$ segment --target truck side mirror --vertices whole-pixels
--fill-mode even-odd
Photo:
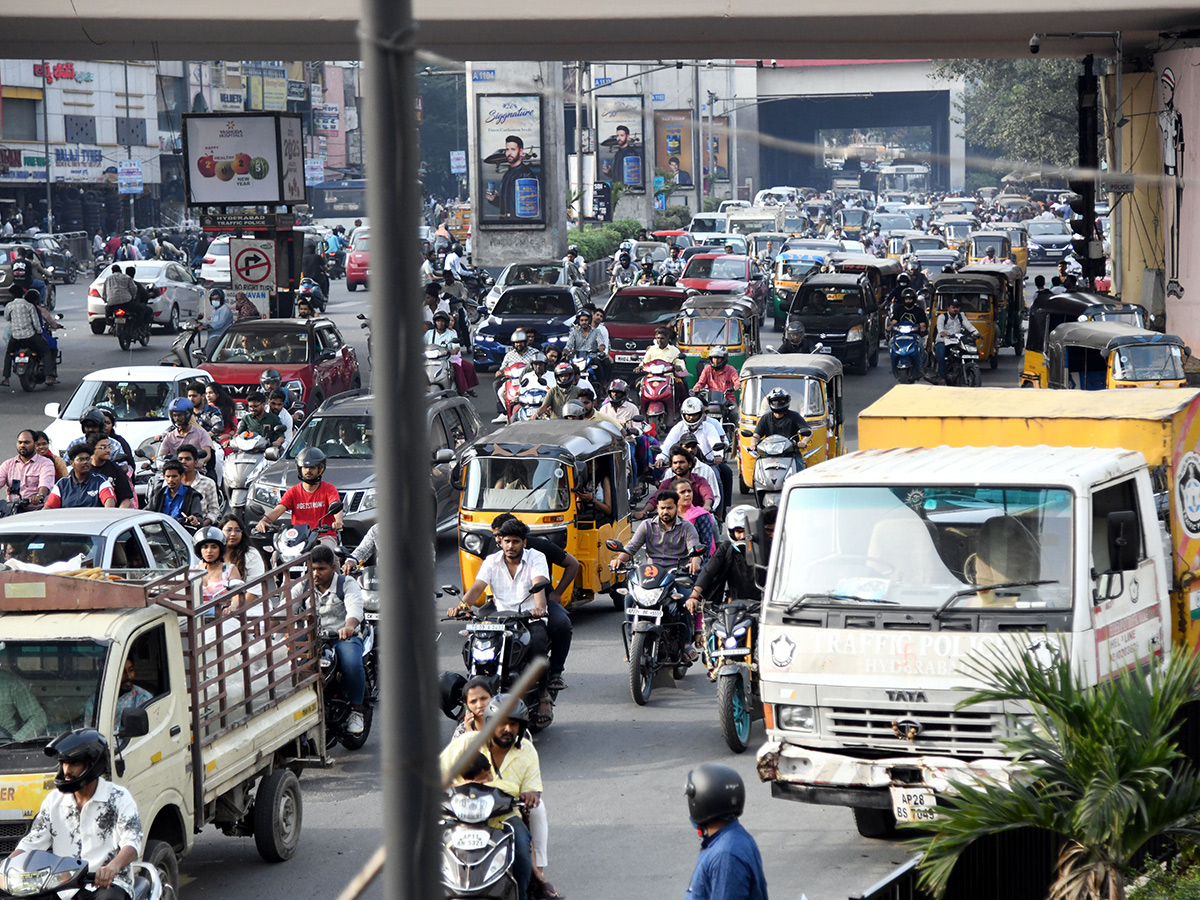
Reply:
[[[149,731],[148,715],[145,709],[133,707],[125,709],[122,713],[119,731],[119,735],[125,739],[147,735]]]
[[[1137,534],[1138,524],[1137,514],[1132,511],[1118,511],[1107,514],[1107,534],[1110,564],[1110,571],[1126,572],[1136,569],[1139,561],[1140,541]]]

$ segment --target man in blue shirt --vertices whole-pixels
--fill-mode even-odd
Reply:
[[[704,764],[690,771],[685,791],[691,820],[702,838],[701,851],[686,896],[686,900],[768,900],[767,886],[760,853],[755,841],[738,820],[745,807],[745,789],[741,777],[730,767],[717,764]]]

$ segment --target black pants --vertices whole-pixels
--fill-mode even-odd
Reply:
[[[723,513],[728,510],[732,502],[733,492],[733,479],[732,470],[729,464],[725,462],[721,462],[714,467],[721,482],[722,501],[720,505],[720,509]],[[727,448],[725,453],[737,452],[735,449]]]
[[[31,348],[43,358],[47,377],[56,377],[57,362],[56,354],[52,354],[44,335],[38,334],[28,339],[10,339],[7,348],[3,369],[3,376],[6,380],[11,374],[13,359],[16,352],[23,347]]]
[[[573,634],[573,626],[569,615],[562,604],[549,600],[547,610],[547,620],[546,627],[550,652],[549,675],[561,675],[564,671],[566,659],[569,653]]]
[[[75,900],[130,900],[129,894],[123,889],[114,885],[109,886],[111,887],[100,889],[93,886],[79,889],[75,896]]]

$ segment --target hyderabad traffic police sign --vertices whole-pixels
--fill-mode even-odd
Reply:
[[[231,268],[231,280],[234,291],[259,292],[274,293],[276,288],[275,257],[275,242],[271,240],[233,238],[230,242]]]

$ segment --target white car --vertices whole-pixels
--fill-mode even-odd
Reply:
[[[170,333],[177,332],[181,320],[200,316],[205,289],[195,279],[187,268],[180,263],[162,260],[146,260],[132,263],[135,269],[134,280],[147,288],[151,295],[150,303],[154,317],[151,324],[162,326]],[[87,307],[87,317],[92,333],[102,335],[109,326],[105,311],[105,302],[101,294],[101,288],[111,271],[111,267],[89,285]],[[122,264],[123,269],[130,264]]]
[[[231,286],[230,235],[224,235],[216,238],[211,242],[202,260],[200,279],[203,283],[221,286]]]
[[[575,283],[567,280],[568,276],[562,260],[546,260],[512,263],[504,268],[485,297],[486,312],[491,313],[500,297],[510,288],[529,285],[566,285]],[[577,280],[584,280],[582,276]]]
[[[72,508],[35,511],[5,518],[0,525],[0,547],[3,551],[3,561],[13,568],[45,567],[54,571],[92,567],[170,570],[196,562],[188,532],[171,517],[150,511],[112,508]]]
[[[62,454],[73,441],[82,437],[79,419],[83,413],[94,406],[104,407],[112,411],[117,422],[116,431],[134,450],[149,437],[163,433],[170,427],[169,403],[185,394],[183,384],[194,380],[206,383],[212,380],[208,373],[199,369],[165,366],[128,366],[98,370],[86,375],[64,405],[57,402],[48,403],[43,412],[53,420],[44,428],[56,453]]]

